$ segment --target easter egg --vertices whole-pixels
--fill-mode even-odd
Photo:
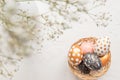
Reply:
[[[102,66],[106,66],[109,62],[111,58],[111,54],[109,53],[108,52],[105,56],[101,57],[100,58],[102,65]]]
[[[109,52],[110,50],[110,41],[108,37],[102,37],[104,38],[100,38],[96,41],[95,48],[94,52],[99,56],[103,56]]]
[[[98,70],[102,67],[101,62],[99,58],[96,54],[92,53],[94,54],[88,53],[84,55],[83,60],[84,63],[89,69],[94,70]]]
[[[71,47],[71,48],[68,55],[69,60],[72,65],[76,65],[80,64],[81,60],[82,62],[83,53],[80,47],[81,46],[79,46],[75,44]]]
[[[79,70],[83,73],[85,74],[89,74],[91,70],[83,63],[83,60],[78,66]]]
[[[81,48],[84,54],[89,53],[93,53],[94,51],[94,44],[91,42],[84,42],[81,44]]]

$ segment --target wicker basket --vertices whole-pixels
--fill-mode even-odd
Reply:
[[[83,80],[97,80],[97,78],[103,75],[107,72],[110,66],[111,63],[111,53],[110,52],[108,53],[110,55],[110,57],[109,57],[110,59],[109,59],[108,63],[99,70],[98,71],[90,71],[90,73],[89,74],[85,74],[81,72],[78,68],[79,68],[70,64],[70,62],[68,61],[69,66],[71,70],[79,78]],[[89,40],[89,41],[92,41],[95,42],[97,39],[93,37],[90,37],[90,38],[84,38],[79,40],[78,42],[74,43],[77,44],[78,42],[88,41]],[[74,45],[74,44],[73,44]]]
[[[99,71],[91,71],[90,74],[85,74],[81,72],[78,68],[74,67],[71,65],[70,65],[69,61],[68,63],[71,70],[77,77],[83,80],[95,80],[99,77],[103,75],[107,72],[109,68],[111,63],[111,58],[109,62],[106,66],[102,67]],[[110,53],[109,52],[109,54],[110,54]]]

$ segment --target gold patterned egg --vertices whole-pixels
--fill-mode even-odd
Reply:
[[[74,44],[74,46],[73,44],[69,52],[68,56],[70,64],[75,65],[79,65],[82,60],[83,56],[83,53],[79,45]]]

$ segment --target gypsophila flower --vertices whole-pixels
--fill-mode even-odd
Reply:
[[[83,20],[88,20],[84,18],[83,15],[84,14],[88,15],[97,26],[104,26],[104,27],[108,26],[108,25],[111,20],[111,16],[108,16],[106,20],[105,18],[101,19],[99,18],[100,16],[100,14],[94,12],[97,8],[101,8],[97,10],[101,10],[105,8],[106,0],[91,0],[93,1],[89,0],[38,0],[46,3],[49,5],[49,11],[40,15],[39,18],[40,21],[39,22],[41,26],[40,25],[40,30],[43,36],[41,36],[41,40],[47,40],[54,39],[60,35],[64,32],[64,29],[67,29],[71,27],[71,22],[78,22],[80,23],[85,21]],[[108,14],[104,11],[101,12],[105,14],[106,15],[110,15]],[[56,16],[56,15],[60,17],[58,19]],[[26,0],[22,0],[24,1]],[[29,0],[31,1],[33,0]],[[61,19],[63,20],[60,20]],[[58,20],[60,21],[57,21]]]
[[[100,19],[98,18],[99,14],[93,14],[97,16],[90,16],[88,15],[91,15],[91,11],[99,7],[99,8],[103,9],[107,7],[105,7],[106,1],[107,0],[91,0],[93,1],[87,0],[42,0],[43,2],[47,2],[50,6],[50,10],[59,13],[59,15],[64,17],[66,21],[70,22],[71,21],[81,21],[80,16],[81,18],[81,14],[86,14],[92,19],[97,26],[102,26],[106,27],[108,24],[110,20],[111,22],[110,17],[112,16],[109,16],[109,19],[106,20],[106,19],[103,18],[103,19]],[[104,13],[105,15],[109,15],[103,11],[102,13]],[[102,20],[104,19],[106,21],[104,21]]]
[[[15,72],[19,69],[19,64],[24,57],[30,56],[33,50],[32,49],[31,42],[34,37],[36,34],[37,33],[36,28],[37,23],[36,16],[31,14],[30,14],[24,10],[21,9],[16,6],[17,5],[19,5],[19,3],[17,3],[13,0],[0,0],[0,31],[0,44],[3,46],[0,46],[0,75],[5,76],[3,77],[11,78],[13,77]]]

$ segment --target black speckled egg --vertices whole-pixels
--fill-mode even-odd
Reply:
[[[96,54],[92,53],[89,53],[85,54],[83,58],[83,62],[89,69],[94,70],[98,70],[102,67],[101,62],[99,58]]]
[[[83,60],[78,66],[78,67],[81,72],[85,74],[89,74],[90,73],[90,69],[87,67],[86,66],[83,62]]]

